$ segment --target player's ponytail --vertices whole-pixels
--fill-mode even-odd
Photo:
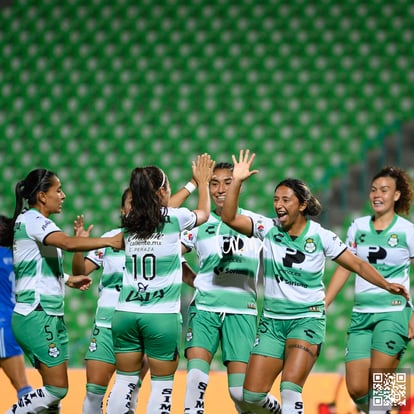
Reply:
[[[15,210],[12,219],[11,234],[13,231],[14,224],[18,216],[23,210],[25,207],[25,199],[29,207],[34,206],[37,202],[37,194],[40,192],[47,192],[53,183],[52,178],[57,175],[50,170],[44,169],[35,169],[28,174],[25,179],[18,181],[15,187]]]
[[[131,174],[129,187],[132,195],[132,200],[131,211],[123,219],[123,226],[126,232],[139,238],[148,238],[152,235],[160,230],[165,222],[165,217],[167,213],[166,209],[162,204],[162,200],[159,191],[162,188],[166,188],[168,184],[167,178],[164,172],[156,166],[149,166],[134,169]]]

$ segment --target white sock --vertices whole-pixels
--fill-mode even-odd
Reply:
[[[138,374],[130,375],[126,375],[125,373],[117,372],[115,378],[115,382],[108,399],[107,408],[107,414],[118,414],[127,412],[131,408],[131,404],[133,396],[133,393],[137,385],[138,381]]]
[[[166,414],[171,413],[172,407],[172,399],[173,379],[173,375],[169,376],[161,377],[151,376],[151,391],[147,407],[147,414]]]
[[[244,403],[247,404],[247,407],[251,407],[250,409],[252,413],[259,414],[270,414],[268,413],[277,414],[281,414],[281,407],[278,401],[274,396],[269,393],[264,392],[262,393],[254,392],[243,389],[243,395]],[[249,413],[248,409],[246,413]]]
[[[236,410],[238,414],[247,414],[250,412],[251,404],[244,402],[243,397],[243,385],[245,377],[245,373],[239,373],[235,374],[228,374],[228,387],[230,396],[233,401],[235,405]]]
[[[105,394],[97,394],[87,390],[83,404],[82,410],[82,414],[100,414],[102,413],[102,409],[103,401]]]
[[[209,365],[206,361],[199,359],[193,359],[188,362],[188,369],[186,381],[186,389],[184,407],[184,414],[204,414],[204,398],[209,379]]]
[[[142,384],[142,380],[139,378],[137,385],[135,388],[135,389],[132,394],[131,401],[131,406],[129,412],[129,414],[134,414],[137,406],[138,398],[138,394]]]
[[[304,414],[304,408],[302,396],[302,393],[288,389],[284,389],[281,391],[282,409],[282,414]]]
[[[51,406],[55,406],[59,404],[60,398],[57,397],[48,392],[45,386],[37,389],[33,390],[26,394],[15,404],[5,414],[20,414],[35,413],[48,412],[44,410],[46,410]]]

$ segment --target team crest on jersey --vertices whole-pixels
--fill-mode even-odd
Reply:
[[[186,334],[186,341],[189,342],[193,339],[193,333],[191,328],[189,328]]]
[[[97,349],[97,345],[96,340],[97,339],[93,338],[90,343],[89,346],[89,351],[91,352],[95,352]]]
[[[49,345],[49,349],[48,354],[53,358],[57,358],[60,354],[60,352],[56,345],[57,344],[52,343],[50,344]]]
[[[103,251],[101,250],[97,250],[96,249],[95,254],[99,259],[102,259],[104,255]]]
[[[316,250],[316,246],[313,239],[311,238],[307,238],[305,242],[304,250],[308,252],[308,253],[312,253]]]
[[[397,234],[391,234],[388,240],[388,245],[391,247],[396,247],[398,244],[398,238]]]

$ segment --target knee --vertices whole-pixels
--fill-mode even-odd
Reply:
[[[368,388],[368,384],[356,383],[348,383],[347,385],[347,389],[349,394],[353,401],[355,401],[359,399],[368,394],[369,390]]]

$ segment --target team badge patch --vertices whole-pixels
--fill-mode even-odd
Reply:
[[[52,343],[50,344],[49,345],[49,349],[48,353],[50,357],[57,358],[60,354],[60,352],[56,345],[57,344]]]
[[[307,238],[305,242],[304,250],[308,252],[308,253],[312,253],[316,250],[316,246],[313,239],[311,238]]]
[[[397,234],[391,234],[388,240],[388,245],[391,247],[396,247],[398,244],[398,238]]]
[[[193,339],[193,335],[192,330],[193,329],[189,328],[186,334],[186,341],[189,342]]]

